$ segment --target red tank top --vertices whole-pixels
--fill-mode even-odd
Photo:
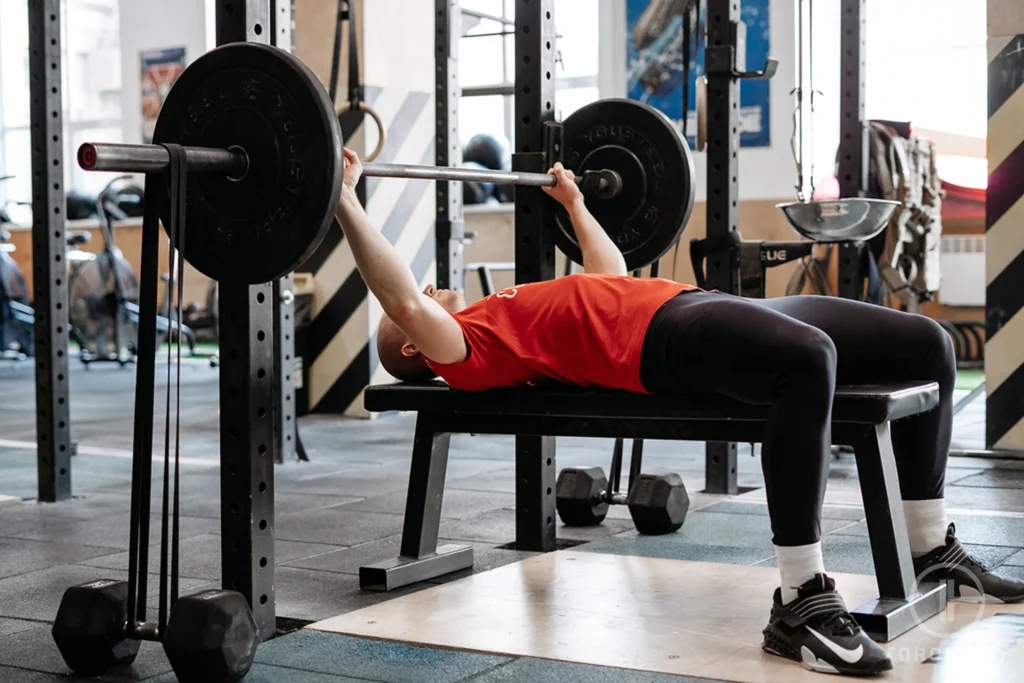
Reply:
[[[454,389],[479,390],[498,387],[529,386],[554,382],[587,387],[598,387],[645,392],[640,379],[640,360],[644,337],[650,321],[662,304],[681,292],[697,288],[660,278],[639,278],[605,275],[577,274],[549,281],[515,286],[492,294],[452,316],[462,327],[469,353],[465,362],[447,365],[428,362],[429,366]]]

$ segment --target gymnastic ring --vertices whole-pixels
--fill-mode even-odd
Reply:
[[[362,158],[362,161],[370,162],[377,158],[381,153],[386,143],[386,129],[380,116],[368,103],[359,101],[359,110],[373,119],[377,127],[379,135],[377,144],[373,152]],[[351,111],[351,102],[346,101],[336,107],[336,114],[340,115]]]
[[[705,151],[707,143],[707,78],[702,76],[696,79],[695,86],[696,95],[695,98],[695,110],[697,122],[695,140],[695,151],[700,152]]]

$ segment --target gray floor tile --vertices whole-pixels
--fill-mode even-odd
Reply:
[[[130,497],[129,493],[119,494],[114,493],[100,494],[96,493],[80,494],[76,492],[71,500],[54,503],[25,502],[14,508],[0,508],[0,529],[6,530],[6,521],[31,518],[72,520],[85,521],[113,515],[120,515],[130,511]]]
[[[577,549],[584,551],[669,559],[740,564],[755,564],[775,555],[768,517],[757,515],[698,511],[689,514],[682,528],[677,532],[661,536],[642,536],[634,531],[628,531],[615,536],[583,545]],[[845,520],[824,519],[821,526],[825,532],[851,524]],[[728,546],[722,544],[723,538],[731,541]]]
[[[480,491],[490,491],[500,493],[515,493],[515,468],[510,466],[500,469],[496,469],[476,476],[448,478],[445,486],[457,489]]]
[[[875,575],[873,560],[868,537],[828,534],[821,539],[825,569],[830,572]],[[1002,563],[1013,553],[1013,549],[1008,547],[965,544],[965,550],[986,567],[994,567]],[[777,557],[773,557],[759,564],[762,566],[778,567]]]
[[[493,492],[472,491],[446,487],[443,498],[442,509],[442,519],[460,519],[473,516],[495,509],[515,506],[515,496],[511,494],[500,494]],[[390,494],[368,498],[355,502],[345,504],[344,509],[371,512],[384,512],[404,515],[407,495],[407,491],[397,491]]]
[[[499,544],[507,543],[515,540],[515,511],[510,509],[501,509],[484,513],[471,518],[455,521],[442,522],[439,535],[446,538],[456,539],[462,541],[472,541]]]
[[[303,514],[327,507],[356,502],[362,500],[359,496],[343,496],[288,493],[275,491],[275,516],[280,517],[295,514]],[[212,495],[196,496],[182,502],[181,507],[182,513],[195,517],[205,517],[220,519],[221,513],[219,490]]]
[[[408,467],[378,466],[367,466],[363,465],[346,472],[313,476],[299,480],[279,480],[275,482],[275,491],[281,493],[331,495],[349,497],[366,497],[383,495],[397,491],[406,491],[408,483]]]
[[[0,680],[12,683],[67,683],[68,678],[62,675],[33,671],[25,669],[0,666]]]
[[[217,580],[221,578],[221,547],[222,539],[220,535],[207,534],[182,540],[180,546],[181,553],[179,566],[180,576],[200,579]],[[279,565],[291,560],[317,555],[337,549],[337,546],[309,543],[304,543],[275,539],[275,560]],[[77,562],[83,565],[127,571],[129,563],[129,553],[123,552]],[[151,546],[149,560],[151,569],[159,566],[160,556],[159,546]]]
[[[950,468],[947,464],[947,470],[944,484],[948,487],[957,483],[967,478],[982,474],[991,468]]]
[[[635,527],[627,509],[625,518],[609,516],[599,525],[588,527],[571,527],[563,525],[557,522],[556,536],[560,539],[589,542],[611,537]]]
[[[503,508],[460,520],[443,522],[440,527],[440,537],[466,541],[503,544],[515,541],[515,510]],[[610,536],[634,527],[628,515],[625,519],[618,517],[609,517],[600,525],[589,527],[569,527],[562,525],[556,518],[552,521],[556,526],[556,534],[559,538],[584,541],[592,541]]]
[[[12,576],[57,565],[74,563],[109,554],[110,548],[86,546],[63,542],[53,542],[4,538],[0,538],[0,578]]]
[[[347,511],[345,505],[311,512],[306,514],[289,516],[276,520],[275,535],[276,539],[344,546],[349,546],[393,535],[400,532],[403,526],[403,515],[369,512]]]
[[[284,565],[290,567],[320,571],[325,571],[356,575],[359,571],[359,567],[395,557],[400,554],[400,535],[394,535],[385,538],[358,544],[347,548],[335,550],[320,555],[287,561]]]
[[[102,523],[95,523],[100,520],[78,521],[41,520],[34,528],[6,535],[10,537],[44,541],[63,541],[72,540],[83,545],[96,546],[127,550],[129,546],[129,513],[127,510],[122,516],[102,518]],[[220,530],[219,520],[182,516],[180,520],[180,534],[182,539],[203,534],[213,533]],[[149,530],[151,543],[158,543],[161,525],[159,516],[152,516]]]
[[[667,540],[667,536],[644,536],[634,535],[630,537],[617,536],[579,546],[573,550],[628,556],[715,563],[748,565],[757,564],[769,558],[774,552],[763,548],[753,548],[680,543],[672,540]]]
[[[0,637],[27,630],[35,629],[40,627],[45,623],[37,620],[31,620],[0,617]],[[4,680],[1,676],[0,680]]]
[[[955,485],[946,487],[944,493],[947,507],[971,510],[987,510],[1005,512],[1024,512],[1024,491],[1017,488],[993,488]]]
[[[464,680],[507,662],[509,658],[467,652],[417,647],[404,644],[356,638],[305,630],[267,642],[257,650],[257,662],[327,673],[343,672],[349,676],[393,683],[421,683],[427,679],[432,683],[451,683]]]
[[[1003,561],[1003,565],[1017,566],[1024,567],[1024,551],[1019,551],[1014,553]]]
[[[1020,581],[1024,581],[1024,567],[1016,566],[1005,566],[998,568],[997,573],[1005,577]]]
[[[711,505],[702,509],[706,512],[768,515],[768,509],[766,504],[723,501]],[[822,518],[827,519],[858,521],[864,519],[864,511],[858,507],[831,506],[827,505],[822,508]]]
[[[30,668],[35,671],[46,672],[53,674],[71,674],[55,644],[50,633],[51,626],[47,625],[31,630],[23,631],[0,639],[0,665]],[[131,667],[113,670],[94,680],[112,683],[124,683],[137,681],[167,672],[171,668],[159,644],[151,643],[143,643],[138,656]],[[16,678],[3,680],[21,680]]]
[[[308,620],[321,620],[366,607],[427,588],[429,584],[417,584],[386,593],[362,591],[359,586],[358,577],[354,575],[323,571],[317,571],[287,567],[278,567],[275,576],[275,588],[277,592],[277,616]]]
[[[367,679],[359,679],[338,675],[312,672],[257,663],[244,678],[245,683],[367,683]],[[177,679],[171,672],[167,674],[146,680],[142,683],[178,683]]]
[[[956,524],[958,538],[965,543],[1018,547],[1024,542],[1024,518],[1019,518],[991,515],[967,515],[951,514],[950,521]],[[837,533],[844,535],[852,535],[867,536],[866,522],[860,522],[852,526],[841,529]]]
[[[527,658],[521,658],[493,669],[473,679],[473,683],[518,683],[526,681],[533,683],[715,683],[708,679],[679,676],[632,670],[556,661]]]
[[[55,617],[62,595],[68,587],[103,578],[127,581],[127,572],[76,565],[60,565],[54,567],[0,579],[0,616],[49,621]],[[181,579],[181,592],[186,593],[207,582],[193,579]],[[159,589],[158,578],[154,575],[149,576],[147,595],[155,596]]]
[[[990,488],[1017,489],[1024,489],[1024,470],[993,468],[971,476],[965,477],[956,481],[957,486],[970,486]]]

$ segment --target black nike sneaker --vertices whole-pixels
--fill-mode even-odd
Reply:
[[[776,590],[769,623],[763,631],[764,639],[762,646],[765,651],[800,662],[807,669],[818,672],[862,676],[872,676],[891,670],[893,665],[887,653],[864,632],[849,613],[842,598],[835,590],[835,581],[823,574],[819,574],[798,588],[798,598],[785,605],[781,605],[781,589]]]
[[[949,524],[945,544],[922,556],[912,559],[918,582],[945,582],[949,587],[949,599],[953,600],[957,599],[968,602],[1003,603],[1015,603],[1024,601],[1024,581],[1003,577],[991,571],[969,555],[956,536],[955,524]]]

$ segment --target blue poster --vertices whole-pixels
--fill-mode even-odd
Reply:
[[[647,103],[662,111],[681,128],[683,49],[683,6],[692,4],[684,0],[627,0],[627,90],[629,98]],[[743,80],[740,84],[740,138],[742,147],[764,147],[770,145],[770,80]],[[746,70],[762,69],[770,49],[769,0],[742,0],[741,17],[746,26]],[[703,40],[698,41],[699,49],[693,60],[694,37],[691,32],[687,131],[689,144],[693,147],[696,128],[695,99],[695,78],[703,73],[704,55]],[[702,3],[699,30],[703,36],[706,6]]]

